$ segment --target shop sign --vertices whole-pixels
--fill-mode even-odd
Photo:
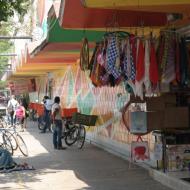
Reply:
[[[162,160],[163,152],[163,145],[160,143],[155,143],[154,148],[154,160]]]
[[[148,142],[146,141],[141,142],[133,141],[131,144],[131,153],[132,161],[137,162],[144,162],[148,160],[149,160],[150,156],[149,158],[149,153]]]
[[[130,132],[134,134],[139,134],[148,132],[147,131],[147,116],[146,112],[142,111],[133,111],[135,112],[130,112],[129,115],[129,122]]]

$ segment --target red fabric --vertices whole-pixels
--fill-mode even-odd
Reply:
[[[157,84],[159,80],[159,76],[158,67],[157,63],[156,56],[155,48],[153,43],[151,43],[150,52],[150,63],[149,74],[150,80],[153,84]]]
[[[143,79],[145,72],[145,66],[144,59],[145,53],[144,46],[142,41],[140,41],[139,44],[138,54],[136,68],[136,79],[137,81],[141,81]]]

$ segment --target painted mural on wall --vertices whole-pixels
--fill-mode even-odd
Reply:
[[[94,87],[91,83],[88,72],[81,71],[79,67],[74,66],[70,66],[65,70],[54,73],[54,77],[55,83],[53,91],[55,96],[61,96],[61,101],[62,107],[70,108],[73,107],[77,107],[81,113],[88,114],[94,114],[99,116],[95,127],[91,128],[91,132],[95,133],[100,136],[114,140],[123,143],[130,143],[133,139],[127,130],[123,123],[121,118],[121,114],[119,111],[125,104],[130,97],[126,94],[124,86],[108,87]]]
[[[95,127],[88,128],[88,133],[109,144],[114,142],[114,146],[120,146],[121,144],[125,147],[127,145],[131,145],[131,143],[137,140],[137,136],[130,134],[123,122],[120,110],[127,103],[129,99],[129,95],[126,93],[124,84],[120,86],[112,87],[94,87],[90,81],[88,72],[81,71],[79,67],[75,66],[68,66],[65,70],[54,73],[54,83],[53,96],[61,96],[61,101],[62,107],[68,108],[77,107],[80,112],[85,114],[89,114],[98,115],[98,119]],[[152,152],[154,148],[154,141],[151,134],[142,136],[142,140],[148,142],[149,146],[149,151]]]

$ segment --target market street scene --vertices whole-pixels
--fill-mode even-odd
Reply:
[[[40,189],[59,190],[190,190],[190,16],[190,0],[137,0],[43,0],[7,0],[0,2],[0,146],[0,189],[15,190],[35,190]]]

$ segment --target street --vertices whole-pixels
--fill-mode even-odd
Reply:
[[[14,158],[17,163],[21,163],[26,162],[35,168],[35,170],[18,171],[16,172],[0,174],[0,189],[13,190],[19,190],[23,189],[32,190],[75,190],[153,190],[169,190],[169,188],[165,187],[151,178],[146,170],[138,166],[132,164],[101,149],[87,143],[86,142],[83,150],[79,150],[73,146],[74,147],[69,147],[65,150],[54,150],[52,144],[52,134],[50,133],[40,134],[35,122],[29,122],[27,131],[21,133],[28,146],[29,154],[28,158],[23,157],[18,150]]]

